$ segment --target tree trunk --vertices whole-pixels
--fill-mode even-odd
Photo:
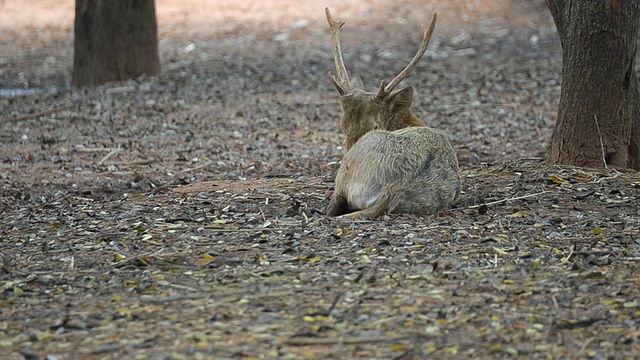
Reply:
[[[154,0],[76,0],[75,21],[74,62],[73,66],[72,85],[76,87],[95,85],[111,81],[117,81],[136,77],[144,74],[153,75],[159,72],[157,29]]]
[[[554,129],[548,151],[548,158],[553,162],[588,167],[615,167],[640,169],[640,102],[635,69],[636,40],[640,11],[639,1],[615,0],[546,0],[558,31],[562,47],[563,58],[561,91],[557,122]]]

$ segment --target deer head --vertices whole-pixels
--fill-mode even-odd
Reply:
[[[363,82],[357,75],[349,79],[342,54],[339,36],[339,32],[344,23],[335,21],[332,17],[330,11],[326,7],[325,12],[331,31],[334,59],[336,67],[337,76],[332,72],[328,73],[341,98],[342,116],[340,124],[342,129],[346,136],[345,147],[347,151],[367,132],[378,129],[392,131],[411,126],[424,126],[410,111],[414,91],[412,87],[406,87],[400,90],[393,91],[399,83],[406,79],[425,53],[436,24],[436,15],[434,14],[430,25],[425,32],[420,48],[408,65],[388,84],[383,79],[377,92],[367,92],[364,88]]]

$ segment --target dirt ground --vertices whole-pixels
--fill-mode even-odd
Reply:
[[[429,358],[628,359],[640,357],[640,177],[637,172],[583,169],[545,164],[545,151],[555,119],[560,89],[561,52],[555,29],[543,2],[530,0],[372,1],[157,1],[162,72],[158,75],[84,90],[70,90],[73,43],[73,0],[7,0],[0,2],[0,265],[0,349],[4,359],[417,359]],[[418,89],[412,109],[430,126],[446,130],[460,156],[463,198],[452,210],[437,216],[394,215],[367,222],[326,218],[326,197],[342,155],[339,99],[326,73],[334,68],[324,6],[346,24],[341,33],[347,68],[372,87],[395,76],[416,52],[423,28],[436,10],[439,21],[429,51],[405,84]]]

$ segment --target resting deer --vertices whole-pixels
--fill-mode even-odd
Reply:
[[[377,92],[366,92],[359,76],[354,76],[349,80],[342,54],[339,37],[339,32],[344,23],[334,21],[328,8],[324,10],[330,27],[337,73],[328,72],[341,98],[342,115],[340,125],[346,136],[345,147],[347,151],[336,176],[335,189],[330,199],[328,215],[333,216],[345,215],[350,218],[358,218],[363,215],[369,218],[374,218],[386,213],[408,213],[433,214],[447,210],[460,193],[460,180],[456,154],[445,132],[427,127],[410,110],[415,90],[409,86],[394,92],[395,87],[408,76],[425,53],[436,23],[436,14],[426,31],[420,48],[408,65],[387,85],[383,79]]]

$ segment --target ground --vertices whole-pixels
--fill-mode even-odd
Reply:
[[[0,256],[0,347],[5,359],[266,359],[577,358],[612,359],[637,358],[640,351],[640,199],[640,178],[636,172],[612,169],[595,170],[548,165],[543,158],[555,119],[560,87],[561,49],[550,17],[542,1],[279,1],[157,1],[162,71],[160,75],[71,92],[73,1],[0,1],[0,214]],[[406,82],[419,92],[412,109],[429,125],[447,131],[460,157],[463,192],[460,202],[448,212],[431,216],[397,215],[358,221],[325,217],[326,198],[342,155],[339,99],[326,73],[334,68],[323,7],[330,6],[334,17],[347,23],[341,32],[347,67],[370,87],[394,76],[412,58],[431,13],[438,11],[438,26],[426,56]]]

